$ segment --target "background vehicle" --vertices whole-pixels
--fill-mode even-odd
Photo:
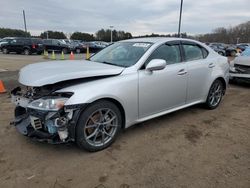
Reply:
[[[247,47],[241,54],[241,55],[235,58],[232,62],[230,68],[230,79],[233,80],[241,80],[245,81],[250,82],[250,47]]]
[[[18,87],[12,91],[12,100],[17,106],[15,112],[16,119],[14,124],[21,133],[39,140],[54,143],[63,143],[75,140],[79,147],[91,151],[97,151],[105,148],[114,142],[121,129],[126,128],[137,123],[163,115],[195,104],[202,103],[209,109],[214,109],[218,107],[226,90],[229,77],[229,65],[226,58],[219,55],[210,48],[203,44],[194,40],[175,38],[141,38],[117,42],[105,48],[93,56],[89,60],[56,62],[48,62],[28,65],[20,70],[19,82],[24,86],[28,86],[25,91]]]
[[[225,52],[224,56],[225,55],[226,56],[232,56],[232,57],[236,56],[237,52],[236,47],[232,45],[227,45],[223,43],[210,43],[210,44],[209,46],[214,49],[218,49],[226,51]],[[221,53],[222,55],[222,52]]]
[[[215,45],[209,45],[214,51],[223,56],[226,56],[226,50],[225,52],[224,47],[222,47]]]
[[[16,37],[12,37],[14,38],[9,38],[4,41],[8,41],[1,44],[1,49],[4,54],[11,53],[9,52],[14,52],[19,54],[24,53],[22,54],[29,55],[35,53],[40,54],[43,52],[44,48],[43,44],[42,39],[36,38],[28,38]]]
[[[109,45],[108,43],[100,41],[94,41],[90,42],[84,42],[82,43],[83,47],[85,50],[86,52],[87,46],[88,46],[91,53],[95,53],[103,49]]]
[[[61,41],[57,39],[45,39],[43,40],[44,48],[48,51],[61,52],[63,51],[66,55],[66,53],[70,53],[71,49],[69,45],[64,43]]]
[[[250,47],[250,44],[246,43],[241,43],[236,45],[238,49],[239,49],[243,52],[247,47]]]
[[[13,39],[13,37],[6,37],[0,40],[0,49],[1,47],[2,44],[6,44],[7,43]]]

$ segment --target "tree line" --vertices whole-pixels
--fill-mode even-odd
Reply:
[[[17,29],[1,28],[0,29],[0,38],[9,37],[29,37],[31,36],[29,32],[26,32],[22,30]]]
[[[45,39],[49,38],[58,39],[66,39],[67,37],[65,33],[64,32],[56,31],[50,31],[52,30],[42,32],[39,36],[31,36],[30,33],[27,33],[21,30],[5,28],[0,28],[0,38],[9,37],[32,37]],[[75,32],[70,35],[70,39],[74,40],[93,41],[95,40],[102,41],[110,42],[111,38],[111,30],[107,29],[108,30],[100,29],[94,34],[96,35],[82,32]],[[132,38],[132,34],[128,32],[122,31],[112,30],[112,35],[113,41],[117,41]]]
[[[228,44],[243,43],[250,43],[250,21],[243,23],[236,26],[227,28],[221,27],[214,29],[212,33],[210,33],[198,35],[195,38],[203,42],[220,42]]]

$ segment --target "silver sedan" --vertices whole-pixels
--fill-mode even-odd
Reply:
[[[79,147],[91,151],[96,151],[106,148],[112,144],[121,130],[138,123],[181,109],[203,102],[208,109],[215,109],[219,105],[226,90],[229,77],[229,66],[226,58],[219,55],[207,46],[197,41],[178,38],[141,38],[117,42],[109,46],[93,56],[89,60],[50,62],[46,62],[28,65],[20,70],[19,81],[23,87],[15,88],[12,92],[12,100],[16,105],[14,126],[23,134],[37,140],[52,143],[76,142]]]

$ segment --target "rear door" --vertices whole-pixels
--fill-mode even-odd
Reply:
[[[52,39],[46,39],[45,41],[44,39],[44,44],[45,48],[47,51],[51,51],[54,50],[52,44]]]
[[[184,105],[186,101],[187,75],[186,68],[186,64],[182,60],[180,49],[179,40],[171,43],[167,43],[160,46],[151,54],[146,62],[144,67],[153,59],[163,59],[167,61],[167,66],[162,70],[150,72],[146,71],[143,67],[139,72],[139,118],[145,117],[173,108]]]
[[[193,42],[186,41],[182,41],[182,48],[187,66],[188,77],[187,78],[188,85],[187,92],[187,103],[190,103],[204,99],[204,98],[207,94],[208,83],[210,83],[211,73],[212,75],[212,70],[215,65],[212,59],[207,58],[208,54],[208,52],[205,48],[198,44]]]

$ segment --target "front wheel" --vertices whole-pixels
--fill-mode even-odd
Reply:
[[[77,124],[76,135],[77,136],[76,140],[79,147],[84,149],[88,151],[98,151],[108,147],[114,142],[117,136],[121,129],[122,124],[122,120],[121,113],[118,107],[113,103],[105,100],[101,100],[88,106],[82,113],[79,119]]]
[[[207,108],[210,109],[214,109],[218,107],[221,101],[223,96],[224,88],[222,81],[218,80],[215,80],[211,86],[207,97],[206,103],[205,103]]]
[[[7,48],[3,48],[2,50],[3,54],[8,54],[9,52]]]

